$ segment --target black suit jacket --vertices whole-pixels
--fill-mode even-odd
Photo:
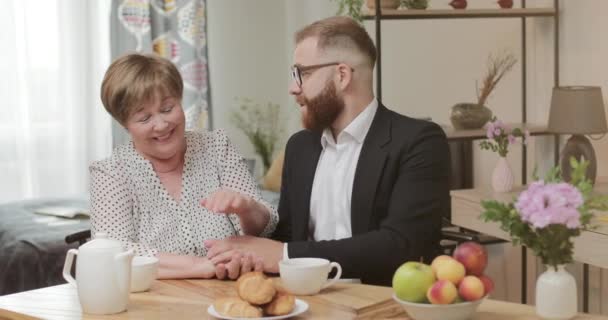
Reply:
[[[304,130],[293,135],[288,141],[285,154],[279,209],[280,220],[273,237],[277,240],[288,243],[289,257],[319,257],[340,263],[343,269],[343,277],[360,278],[364,284],[390,285],[395,270],[406,261],[429,261],[437,254],[440,237],[441,217],[448,215],[449,195],[449,151],[446,137],[442,129],[433,122],[414,119],[395,113],[380,104],[362,147],[355,172],[352,192],[351,215],[352,238],[327,241],[308,241],[311,191],[318,161],[322,150],[320,133]]]

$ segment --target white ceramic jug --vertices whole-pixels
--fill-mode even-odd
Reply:
[[[96,233],[94,239],[80,246],[78,250],[70,249],[67,254],[63,270],[63,276],[67,282],[77,286],[78,295],[83,312],[93,314],[114,314],[126,310],[129,298],[131,269],[131,263],[133,256],[133,250],[125,251],[120,242],[116,240],[109,239],[105,233]],[[76,280],[71,276],[70,272],[75,254],[78,256],[76,264]]]

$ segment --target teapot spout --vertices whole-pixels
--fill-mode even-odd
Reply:
[[[131,264],[134,254],[133,248],[124,252],[118,254],[114,257],[115,263],[114,262],[115,270],[115,278],[117,285],[121,292],[127,294],[130,292],[131,272]]]

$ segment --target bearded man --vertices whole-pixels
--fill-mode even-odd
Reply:
[[[280,259],[303,257],[317,257],[340,263],[343,270],[342,277],[359,279],[366,284],[390,285],[394,271],[405,261],[430,261],[438,252],[442,216],[449,210],[449,151],[446,136],[439,126],[429,121],[412,119],[389,110],[375,99],[373,91],[373,72],[377,51],[365,29],[351,18],[331,17],[306,26],[295,35],[294,64],[292,68],[293,80],[289,90],[299,105],[304,129],[290,137],[286,147],[279,207],[279,222],[272,240],[247,236],[208,241],[208,257],[215,261],[229,258],[233,249],[250,250],[263,258],[265,271],[277,272]]]

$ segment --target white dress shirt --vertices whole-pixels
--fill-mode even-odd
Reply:
[[[322,152],[321,152],[315,173],[310,202],[309,239],[314,241],[335,240],[352,237],[351,220],[351,200],[354,177],[361,149],[378,107],[377,99],[373,99],[371,103],[334,139],[330,129],[325,129],[321,137]],[[288,259],[288,249],[286,243],[284,249],[284,259]]]

